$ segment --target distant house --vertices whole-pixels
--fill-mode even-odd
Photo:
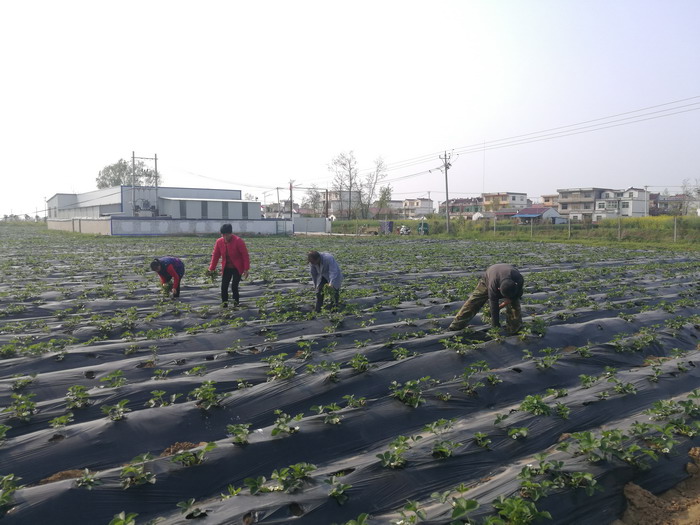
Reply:
[[[623,217],[642,217],[647,215],[647,208],[648,204],[647,199],[647,190],[632,187],[625,190],[604,190],[599,198],[595,202],[595,212],[593,218],[593,222],[597,222],[604,219]]]
[[[554,193],[556,194],[551,194],[541,195],[542,205],[548,207],[558,207],[559,197],[559,193]]]
[[[422,198],[415,199],[405,199],[403,202],[403,218],[420,218],[434,213],[432,199]]]
[[[512,218],[517,219],[520,224],[538,224],[547,223],[554,224],[565,223],[566,221],[556,209],[552,207],[533,207],[520,209]]]
[[[497,211],[501,209],[518,208],[524,208],[528,206],[529,202],[526,193],[506,192],[501,192],[497,193],[482,193],[483,207],[484,211]]]
[[[449,212],[451,217],[464,217],[468,219],[472,218],[474,214],[483,211],[483,200],[479,197],[472,198],[468,198],[450,199],[447,203],[444,200],[439,206],[439,214],[444,215],[445,213],[446,204],[449,206]]]
[[[558,189],[558,211],[564,217],[573,221],[592,221],[597,199],[601,199],[604,192],[613,191],[605,188],[591,187],[586,188],[580,188]]]

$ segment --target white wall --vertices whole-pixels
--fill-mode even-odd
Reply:
[[[47,220],[48,229],[108,235],[185,235],[218,233],[222,224],[228,222],[232,224],[234,233],[246,233],[267,235],[292,234],[292,222],[288,220],[251,220],[247,221],[235,220],[172,219],[128,218],[97,219]]]

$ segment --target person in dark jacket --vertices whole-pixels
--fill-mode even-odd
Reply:
[[[332,254],[325,252],[312,251],[307,254],[307,262],[309,263],[311,275],[316,291],[316,300],[315,311],[320,312],[323,304],[324,290],[330,291],[332,309],[339,307],[339,297],[343,276],[339,266]]]
[[[220,229],[221,236],[215,243],[209,268],[209,272],[214,272],[220,258],[221,260],[221,273],[222,277],[221,284],[221,299],[223,308],[228,306],[228,289],[230,283],[234,306],[239,306],[239,284],[241,280],[247,278],[250,266],[249,256],[245,242],[239,237],[233,234],[233,230],[232,225],[227,223],[222,225]]]
[[[509,264],[496,264],[489,267],[481,277],[475,289],[459,311],[450,325],[448,330],[463,330],[469,322],[481,309],[488,300],[490,311],[492,327],[500,327],[499,312],[501,308],[506,307],[506,329],[509,334],[516,334],[522,325],[522,318],[520,300],[523,294],[524,278],[514,266]]]
[[[151,270],[157,272],[163,286],[172,281],[172,286],[171,293],[174,299],[180,296],[180,289],[182,277],[184,276],[185,270],[184,263],[177,257],[166,256],[154,259],[150,264]]]

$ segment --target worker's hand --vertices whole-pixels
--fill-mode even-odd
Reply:
[[[330,283],[326,283],[325,286],[327,288],[332,289],[333,287]]]
[[[511,299],[504,299],[499,305],[499,309],[501,309],[510,304],[511,304]]]
[[[244,280],[248,278],[249,273],[246,269],[246,272],[245,270],[241,276],[243,280],[244,278]]]

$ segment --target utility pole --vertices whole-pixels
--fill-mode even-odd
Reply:
[[[154,162],[155,184],[155,216],[157,217],[159,216],[158,197],[158,181],[157,158],[157,154],[154,153]]]
[[[132,216],[135,216],[135,153],[136,152],[132,151],[132,203],[131,201],[132,207]]]
[[[281,213],[280,201],[279,190],[281,188],[277,187],[276,189],[277,193],[277,218],[283,217],[283,215]]]
[[[155,211],[157,217],[158,215],[158,183],[157,160],[157,154],[154,154],[154,157],[135,157],[135,152],[132,151],[132,212],[135,207],[135,160],[154,160],[155,190]]]
[[[294,180],[290,180],[289,182],[290,200],[290,220],[294,221],[293,220],[293,186]]]
[[[439,157],[443,162],[444,171],[445,175],[445,187],[446,223],[446,233],[449,234],[450,232],[450,223],[449,206],[448,183],[448,170],[451,166],[450,162],[449,162],[451,155],[448,155],[445,150],[444,156]]]

